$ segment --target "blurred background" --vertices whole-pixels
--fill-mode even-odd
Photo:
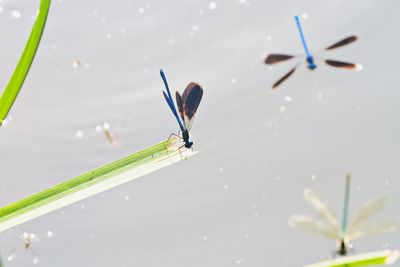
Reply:
[[[158,72],[161,66],[166,73],[172,90],[182,91],[191,80],[197,81],[204,87],[204,94],[191,133],[195,149],[202,152],[194,157],[19,226],[0,235],[0,247],[6,266],[83,266],[197,267],[246,266],[300,266],[330,258],[336,244],[329,240],[290,229],[286,220],[293,213],[314,213],[303,199],[303,188],[310,187],[321,193],[340,217],[346,171],[353,174],[350,215],[367,201],[379,196],[388,196],[389,202],[379,217],[400,220],[399,140],[400,100],[398,13],[400,2],[395,0],[311,1],[216,0],[212,1],[53,0],[43,38],[31,70],[5,125],[0,130],[0,206],[5,205],[166,139],[178,127],[162,96],[163,84]],[[18,60],[32,27],[39,1],[0,0],[0,88],[4,88]],[[276,91],[271,91],[271,85],[292,67],[295,62],[269,67],[263,64],[264,55],[273,52],[302,54],[303,50],[293,16],[299,14],[312,54],[343,38],[355,34],[360,38],[355,44],[325,54],[331,58],[364,64],[361,72],[338,70],[320,63],[312,73],[304,65]],[[400,247],[399,232],[365,239],[354,243],[356,252],[361,252]],[[100,129],[106,124],[120,145],[110,146]],[[24,250],[22,236],[24,232],[36,234],[30,250]]]

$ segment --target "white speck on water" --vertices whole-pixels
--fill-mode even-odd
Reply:
[[[228,190],[229,189],[229,185],[228,184],[224,184],[224,186],[223,186],[225,190]]]
[[[83,131],[79,130],[76,132],[76,137],[80,139],[83,138],[84,134]]]
[[[254,217],[259,217],[259,214],[258,213],[254,213]]]
[[[223,167],[219,167],[218,171],[219,169],[219,172],[223,172],[224,171]]]
[[[196,25],[194,25],[191,27],[193,31],[198,31],[199,27]]]
[[[267,195],[264,191],[261,195],[262,197],[266,197]]]
[[[356,66],[355,70],[357,71],[361,71],[363,68],[364,67],[360,64],[356,64]]]
[[[109,129],[110,128],[110,124],[108,122],[104,122],[103,127],[105,129]]]
[[[237,263],[235,264],[240,264],[244,263],[245,260],[242,258],[241,259],[237,259],[235,262]]]
[[[208,238],[207,236],[203,236],[202,238],[205,242],[206,240],[207,242]]]
[[[87,69],[88,69],[92,66],[88,63],[86,63],[84,67]]]
[[[240,0],[239,3],[244,4],[248,1],[245,0]]]
[[[86,206],[82,204],[80,207],[82,209],[86,208],[84,207]]]
[[[126,201],[130,200],[130,196],[128,195],[127,195],[125,196],[125,200],[128,200]]]
[[[285,96],[285,98],[284,98],[286,102],[291,102],[292,101],[292,97],[290,96]]]
[[[2,6],[0,6],[0,13],[3,13],[4,10]]]
[[[126,32],[126,28],[122,27],[120,28],[120,32],[125,33]]]
[[[389,185],[390,184],[388,180],[386,180],[385,183],[385,185]]]
[[[92,13],[95,17],[96,16],[99,14],[99,11],[95,9],[95,11],[94,9]]]
[[[108,33],[106,35],[106,39],[110,40],[112,38],[112,34]]]
[[[272,39],[271,35],[267,35],[267,37],[266,37],[268,41],[272,40]]]
[[[285,107],[287,106],[283,105],[282,106],[281,105],[279,109],[280,111],[281,112],[285,112],[287,108]]]
[[[323,98],[323,94],[322,93],[318,93],[317,96],[320,100],[321,99]]]
[[[278,182],[279,180],[280,182],[281,178],[280,176],[276,176],[275,178]]]
[[[232,78],[231,80],[232,84],[236,84],[237,83],[237,79],[236,78]]]
[[[102,128],[100,125],[97,125],[96,127],[96,131],[99,132],[101,132]]]
[[[37,236],[33,233],[32,232],[29,236],[30,239],[35,239],[36,237]]]
[[[12,17],[16,18],[20,18],[21,17],[21,13],[17,10],[13,10],[12,13]]]
[[[15,253],[11,253],[7,258],[7,261],[12,261],[14,259],[16,254]]]
[[[29,233],[25,232],[23,234],[23,238],[26,239],[29,237]]]
[[[307,13],[303,13],[302,16],[303,19],[307,19],[308,18],[308,14]]]
[[[311,180],[316,180],[317,178],[315,174],[312,174],[311,176]]]
[[[173,44],[174,43],[174,39],[171,37],[169,38],[167,39],[169,40],[167,40],[169,44]]]
[[[51,238],[51,237],[55,236],[54,235],[53,231],[49,230],[48,232],[47,230],[47,237]]]
[[[210,2],[209,5],[209,9],[212,10],[216,9],[217,5],[216,2]]]
[[[357,186],[356,188],[357,190],[361,190],[363,188],[361,186]]]
[[[35,264],[39,263],[38,262],[38,258],[36,257],[34,257],[33,262]]]
[[[79,60],[75,60],[72,65],[73,68],[76,69],[80,66],[80,61]]]
[[[249,239],[249,235],[247,234],[245,234],[244,237],[245,239]]]
[[[138,12],[139,14],[143,14],[145,10],[144,8],[140,7],[138,10]]]

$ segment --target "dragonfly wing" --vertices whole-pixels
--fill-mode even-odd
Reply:
[[[369,202],[364,205],[358,212],[350,224],[350,232],[352,229],[356,229],[362,224],[377,214],[385,205],[388,199],[384,198],[379,198],[377,199]]]
[[[354,36],[354,35],[345,38],[333,44],[325,49],[326,50],[332,50],[337,48],[342,47],[351,43],[355,42],[357,40],[357,36]]]
[[[357,230],[350,231],[348,236],[350,240],[354,240],[359,239],[365,237],[381,234],[395,231],[396,229],[396,223],[393,221],[385,221],[380,223]]]
[[[334,232],[339,232],[339,228],[338,221],[336,217],[331,209],[328,205],[328,204],[323,201],[315,192],[310,189],[305,189],[304,192],[304,198],[313,208],[318,214],[327,224]]]
[[[296,65],[293,69],[292,69],[280,79],[276,82],[273,84],[272,89],[276,89],[279,85],[289,78],[295,71],[297,67]]]
[[[340,61],[327,59],[326,61],[325,59],[325,63],[330,66],[338,68],[346,69],[351,70],[361,70],[362,68],[363,67],[359,64],[352,63]]]
[[[270,54],[265,58],[264,63],[267,64],[274,64],[291,59],[295,56],[292,55],[282,54]]]
[[[183,92],[182,98],[183,106],[184,122],[186,129],[190,130],[191,125],[191,121],[192,121],[199,105],[201,101],[203,93],[203,91],[202,87],[198,84],[194,82],[190,82]]]
[[[290,227],[294,229],[298,229],[307,232],[320,235],[326,237],[326,238],[336,240],[340,238],[339,234],[336,230],[336,232],[331,229],[325,224],[314,219],[309,216],[305,215],[293,215],[289,217],[289,221],[288,222]]]

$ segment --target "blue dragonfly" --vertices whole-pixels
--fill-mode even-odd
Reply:
[[[315,57],[311,54],[306,41],[304,35],[298,16],[295,16],[295,19],[299,32],[303,47],[305,51],[305,57],[308,69],[313,70],[317,68],[315,61]],[[328,59],[325,59],[324,62],[328,65],[333,67],[351,70],[360,70],[362,65],[358,64],[346,62]],[[300,56],[285,54],[269,54],[264,61],[265,64],[271,65],[292,59]],[[342,47],[354,42],[358,39],[356,35],[352,35],[341,40],[325,48],[326,51],[334,50],[334,49]],[[275,89],[292,75],[300,64],[298,64],[294,67],[286,74],[283,77],[273,84],[272,88]]]
[[[182,137],[178,135],[172,134],[182,139],[184,143],[184,147],[190,149],[194,143],[190,139],[189,132],[192,126],[193,121],[198,107],[201,101],[203,93],[203,89],[198,83],[194,82],[190,82],[185,89],[182,95],[178,92],[176,92],[176,102],[179,112],[179,116],[172,97],[170,91],[166,77],[162,69],[161,68],[160,74],[165,86],[166,92],[164,90],[163,93],[164,97],[177,121],[181,132],[182,132]]]
[[[292,215],[289,219],[289,227],[320,235],[337,242],[337,248],[333,255],[337,256],[347,256],[353,249],[351,241],[370,236],[394,231],[396,227],[395,221],[389,220],[370,225],[369,220],[373,218],[385,205],[387,200],[386,198],[379,198],[366,203],[349,222],[349,218],[350,182],[351,178],[349,173],[346,177],[344,200],[342,219],[340,223],[333,210],[329,206],[317,193],[310,189],[304,189],[304,198],[318,214],[321,220],[314,219],[313,217],[306,215]]]

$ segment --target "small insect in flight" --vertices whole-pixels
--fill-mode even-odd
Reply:
[[[313,191],[309,189],[304,189],[304,198],[314,209],[322,219],[322,221],[316,220],[307,215],[292,215],[289,219],[289,226],[298,229],[323,236],[329,239],[334,239],[337,243],[337,249],[334,253],[335,256],[346,256],[352,249],[351,241],[366,237],[373,235],[394,231],[396,226],[393,221],[386,221],[370,226],[365,223],[378,213],[384,206],[386,202],[386,198],[379,198],[373,201],[366,203],[358,212],[349,225],[348,224],[348,215],[350,191],[350,176],[348,173],[346,181],[342,222],[340,226],[337,218],[329,206]]]
[[[315,57],[311,54],[304,36],[300,22],[298,16],[295,16],[296,22],[305,53],[307,68],[311,70],[316,70],[317,66],[315,62],[315,58],[322,59],[319,57]],[[362,68],[361,64],[358,64],[322,58],[327,65],[338,68],[352,70],[361,70]],[[302,57],[304,56],[300,56],[285,54],[269,54],[264,61],[265,64],[271,65],[295,58]],[[357,36],[352,35],[341,40],[325,48],[325,51],[328,51],[345,46],[354,42],[357,40]],[[304,61],[301,61],[279,80],[273,84],[272,88],[275,89],[282,83],[290,77],[295,71]]]
[[[190,82],[185,89],[182,96],[176,91],[176,104],[179,111],[179,116],[177,111],[172,97],[170,91],[166,77],[162,69],[161,68],[160,73],[166,89],[163,93],[164,97],[176,119],[179,125],[180,129],[182,133],[182,138],[178,135],[172,134],[182,139],[184,143],[184,147],[190,149],[194,143],[190,139],[189,132],[192,126],[195,114],[200,103],[202,98],[203,93],[203,89],[198,83],[194,82]]]

